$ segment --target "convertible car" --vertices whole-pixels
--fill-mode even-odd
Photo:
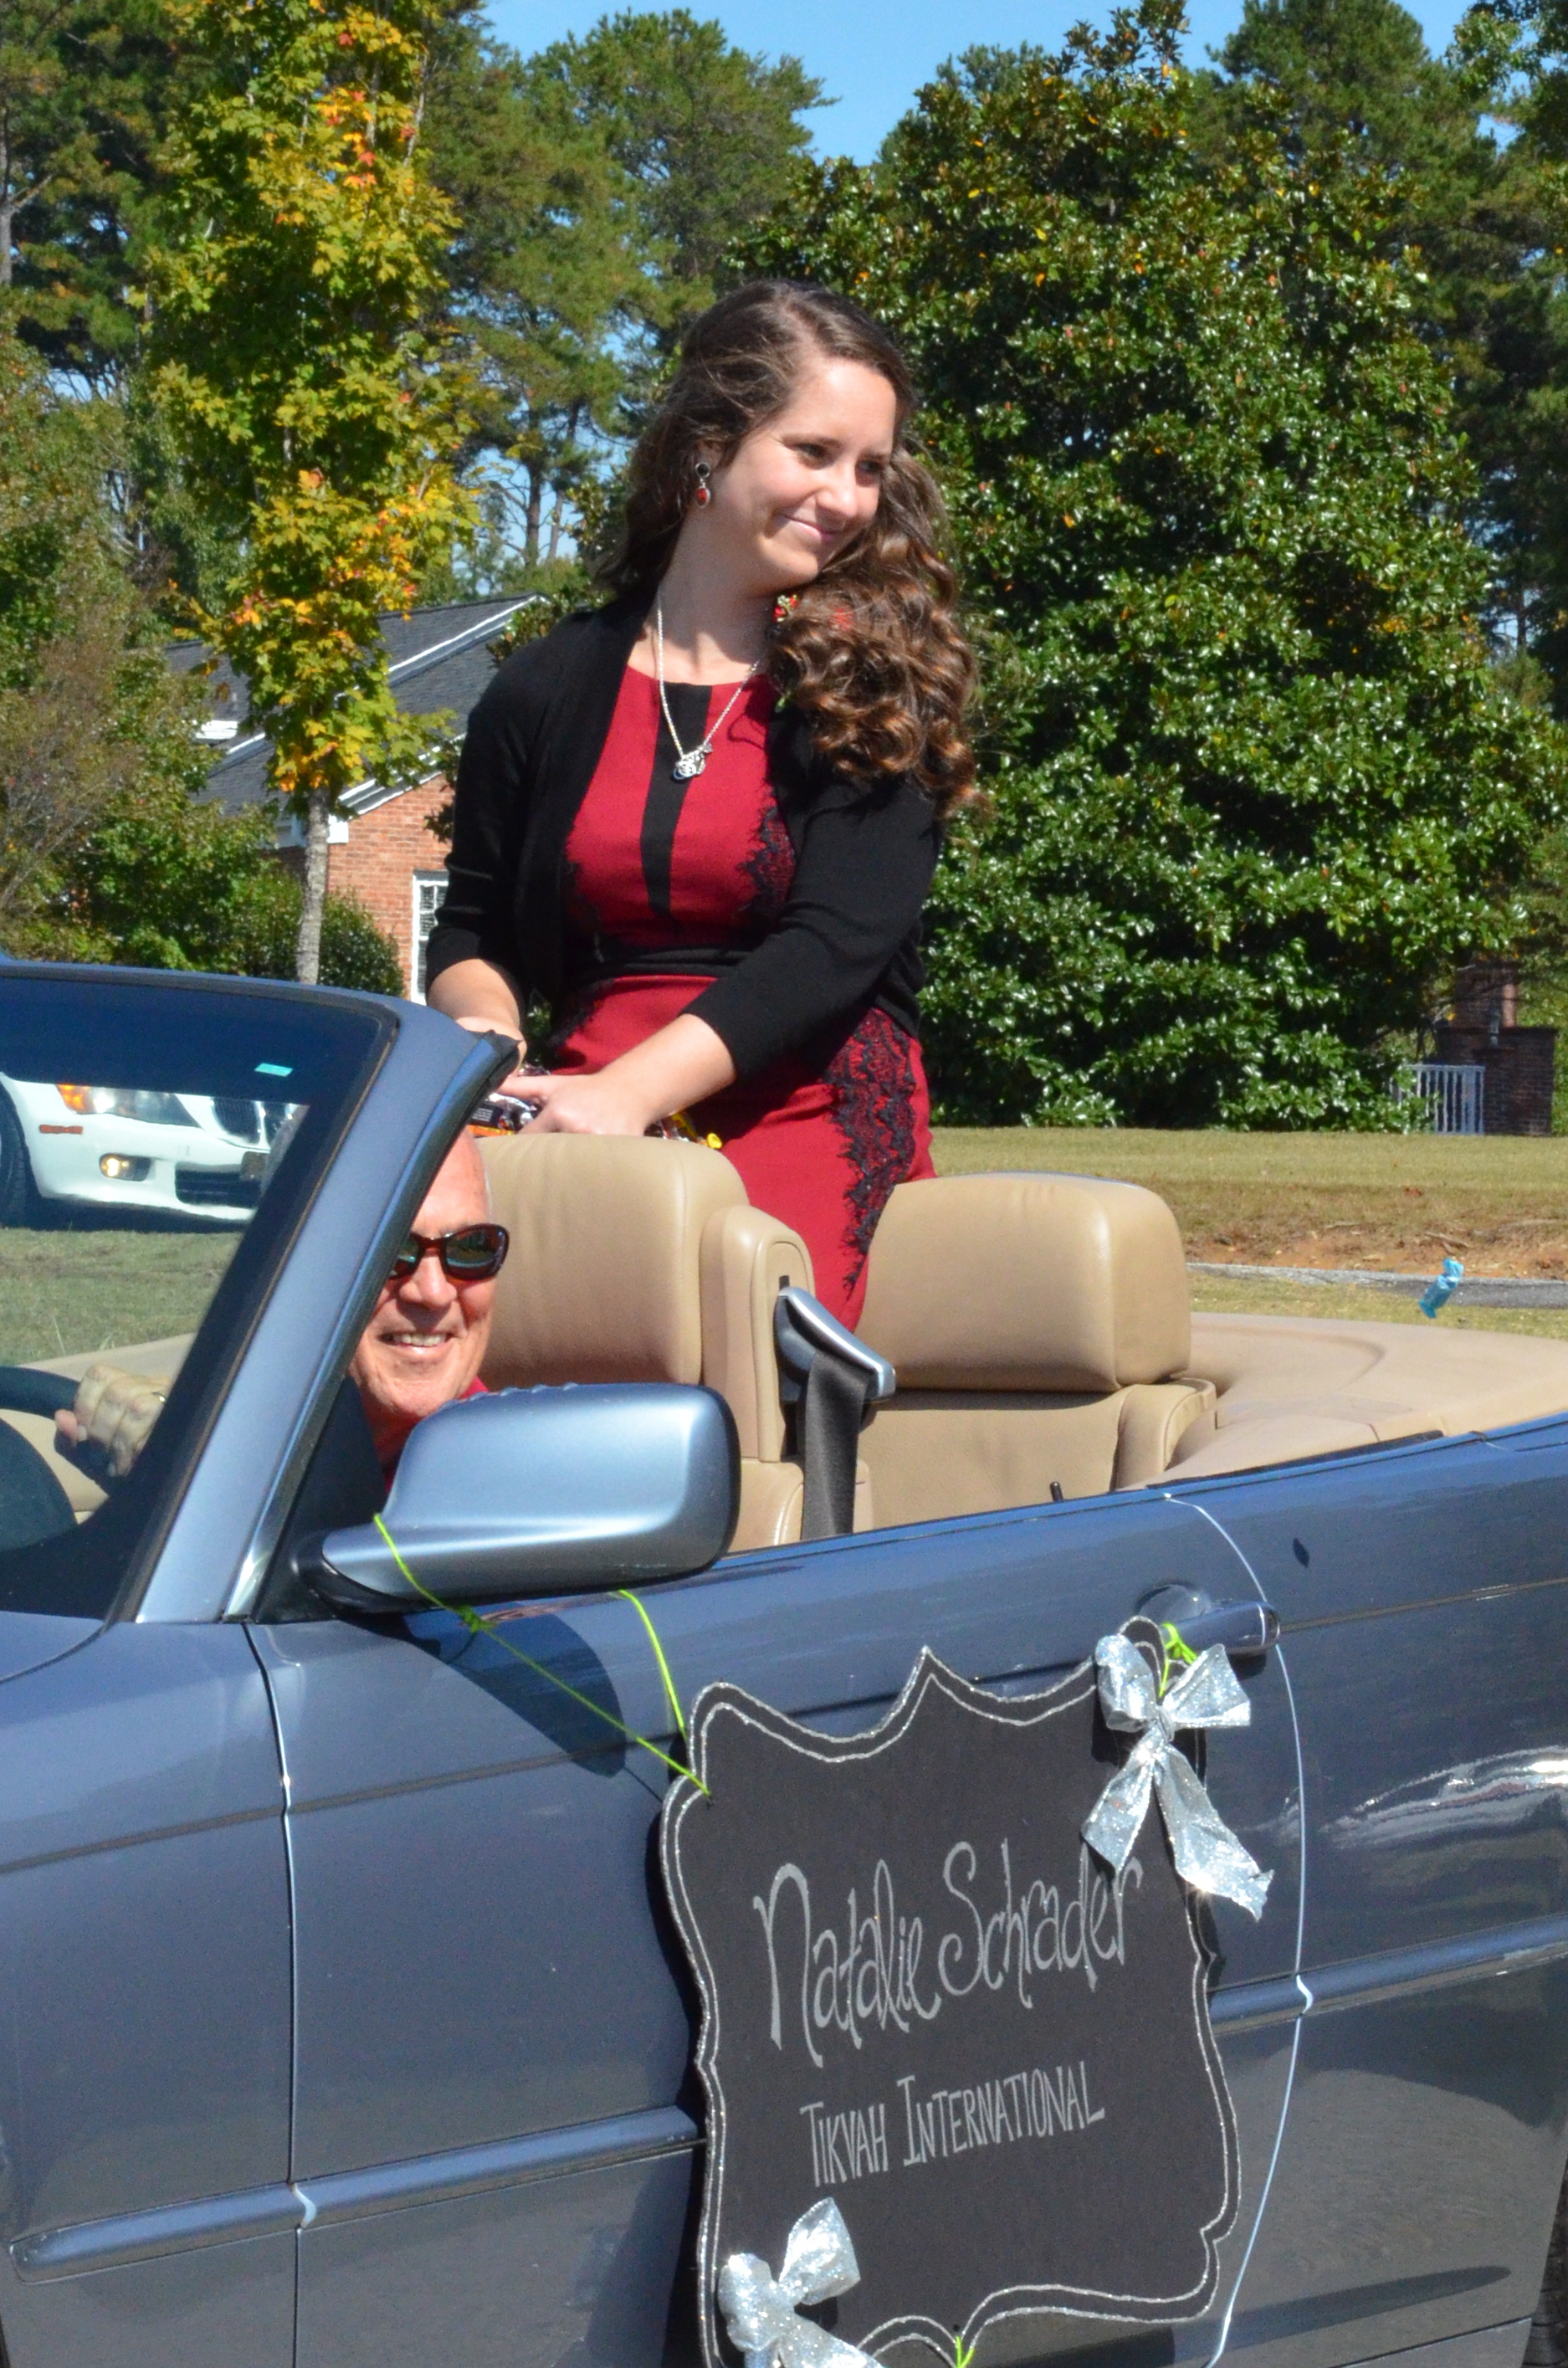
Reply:
[[[411,1005],[260,985],[12,965],[0,972],[0,1066],[24,1109],[74,1076],[107,1097],[291,1108],[200,1321],[172,1304],[169,1219],[135,1338],[107,1301],[87,1331],[60,1303],[55,1235],[12,1225],[0,1241],[0,2329],[13,2368],[693,2368],[695,2205],[705,2145],[688,1983],[651,1847],[676,1725],[644,1612],[683,1703],[720,1679],[833,1736],[876,1725],[924,1649],[999,1694],[1039,1691],[1140,1611],[1230,1651],[1252,1723],[1208,1736],[1204,1777],[1216,1811],[1274,1879],[1258,1919],[1219,1899],[1208,1916],[1210,2010],[1235,2109],[1242,2192],[1211,2309],[1171,2328],[1059,2316],[988,2328],[976,2368],[1037,2360],[1326,2368],[1398,2356],[1421,2368],[1511,2368],[1559,2360],[1564,2248],[1555,2227],[1568,2141],[1568,1344],[1426,1327],[1190,1316],[1178,1233],[1163,1202],[1129,1184],[1013,1173],[902,1187],[876,1237],[858,1347],[816,1316],[805,1249],[705,1146],[524,1135],[485,1141],[496,1213],[512,1231],[485,1377],[494,1395],[442,1413],[442,1452],[406,1455],[386,1518],[425,1586],[485,1624],[412,1594],[372,1524],[381,1488],[345,1362],[443,1150],[507,1065],[504,1050]],[[52,1414],[104,1348],[167,1399],[130,1476],[103,1486],[55,1452]],[[855,1369],[858,1434],[803,1420],[820,1357]],[[812,1460],[848,1452],[837,1488]]]

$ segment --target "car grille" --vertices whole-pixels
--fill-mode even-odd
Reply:
[[[184,1205],[253,1209],[259,1204],[261,1183],[260,1177],[244,1177],[239,1168],[214,1168],[177,1165],[174,1173],[176,1197]]]
[[[256,1101],[232,1098],[216,1098],[212,1104],[214,1115],[220,1126],[231,1136],[248,1143],[255,1143],[261,1138],[261,1106]]]
[[[286,1103],[235,1098],[214,1098],[212,1108],[218,1124],[233,1138],[248,1143],[271,1144],[289,1107]]]

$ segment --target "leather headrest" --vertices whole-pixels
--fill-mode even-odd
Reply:
[[[894,1190],[873,1238],[859,1336],[894,1364],[901,1389],[1098,1392],[1164,1379],[1186,1368],[1191,1353],[1187,1280],[1180,1235],[1170,1208],[1154,1194],[1131,1184],[1062,1175],[1004,1173],[906,1183]]]
[[[702,1377],[700,1246],[706,1222],[716,1211],[746,1201],[740,1178],[727,1159],[705,1146],[653,1139],[523,1133],[481,1141],[495,1218],[511,1233],[511,1249],[498,1283],[483,1380],[495,1387],[574,1381],[667,1381],[696,1384]]]

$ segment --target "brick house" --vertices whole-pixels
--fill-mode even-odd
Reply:
[[[1479,1069],[1483,1076],[1483,1129],[1488,1134],[1548,1135],[1552,1133],[1557,1029],[1548,1026],[1518,1024],[1519,964],[1516,959],[1473,961],[1455,974],[1450,1009],[1434,1024],[1434,1057],[1437,1064]]]
[[[398,791],[369,780],[347,792],[329,829],[329,890],[355,894],[396,946],[409,996],[423,1000],[425,946],[444,885],[446,846],[426,825],[450,795],[446,779],[436,773],[418,788]],[[492,677],[494,665],[487,647],[522,603],[510,598],[434,607],[381,620],[390,655],[392,682],[402,712],[414,716],[450,712],[458,733]],[[233,813],[266,800],[268,744],[260,734],[246,734],[246,687],[223,661],[205,676],[210,712],[200,730],[216,752],[205,794]],[[283,817],[276,834],[281,860],[302,864],[302,831],[294,817]],[[210,653],[198,643],[173,650],[170,662],[183,674],[209,664]]]

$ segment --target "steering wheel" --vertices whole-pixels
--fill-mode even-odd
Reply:
[[[0,1408],[28,1413],[48,1418],[74,1405],[79,1383],[67,1377],[26,1367],[0,1365]]]
[[[0,1421],[0,1551],[17,1548],[73,1530],[75,1519],[70,1500],[44,1456],[11,1425]],[[0,1408],[46,1417],[74,1404],[78,1383],[66,1377],[16,1366],[0,1366]]]

